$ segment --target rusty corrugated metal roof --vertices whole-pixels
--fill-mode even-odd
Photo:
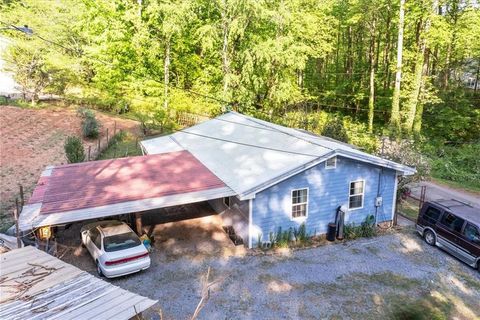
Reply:
[[[170,153],[95,161],[57,166],[52,169],[50,176],[42,176],[28,204],[41,203],[40,215],[102,206],[132,201],[193,192],[217,188],[225,187],[224,183],[187,151],[179,151]]]

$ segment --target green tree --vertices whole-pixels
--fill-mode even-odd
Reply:
[[[64,148],[67,159],[69,163],[77,163],[82,162],[85,160],[85,156],[84,147],[82,141],[82,140],[77,137],[73,136],[69,136],[66,140],[64,146]]]

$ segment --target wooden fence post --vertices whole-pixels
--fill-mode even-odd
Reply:
[[[14,217],[15,225],[15,233],[17,241],[17,247],[20,248],[21,246],[21,241],[20,236],[19,225],[18,218],[19,220],[19,215],[21,211],[19,208],[18,198],[16,198],[15,201]]]
[[[88,160],[86,161],[90,161],[91,159],[91,145],[89,145],[88,148],[88,159],[87,157]]]
[[[109,144],[109,128],[107,128],[106,131],[106,136],[107,148]]]
[[[101,138],[99,135],[98,141],[97,154],[101,153],[100,152],[101,142]]]
[[[20,185],[20,195],[21,205],[23,208],[24,204],[24,190],[22,185]]]
[[[113,135],[117,134],[116,133],[116,127],[117,129],[116,121],[114,121],[114,131]]]

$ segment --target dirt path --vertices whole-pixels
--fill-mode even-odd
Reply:
[[[437,184],[433,182],[427,181],[416,183],[411,185],[411,191],[413,196],[420,198],[421,186],[426,186],[426,200],[451,199],[456,199],[469,204],[475,207],[480,208],[480,196],[463,190],[456,189],[443,185]]]

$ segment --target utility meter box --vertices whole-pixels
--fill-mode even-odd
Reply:
[[[383,200],[383,198],[381,197],[376,197],[375,200],[375,206],[378,207],[382,206]]]

